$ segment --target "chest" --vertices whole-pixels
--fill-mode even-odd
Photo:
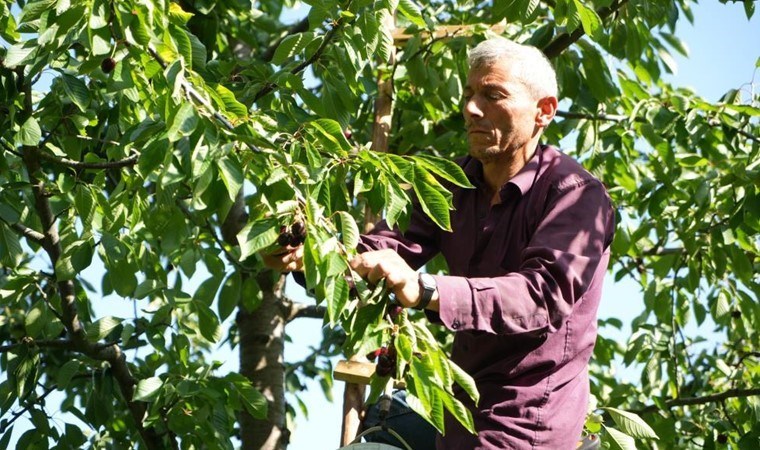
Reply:
[[[516,189],[509,191],[501,203],[491,206],[487,194],[474,190],[456,192],[453,199],[455,209],[452,213],[452,232],[443,234],[441,244],[441,251],[447,262],[452,275],[475,277],[489,277],[501,275],[518,270],[521,263],[523,250],[528,246],[537,226],[542,207],[536,191],[532,191],[524,195]]]

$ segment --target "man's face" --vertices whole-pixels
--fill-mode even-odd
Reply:
[[[464,90],[464,116],[468,134],[470,154],[483,163],[504,158],[511,159],[521,151],[533,151],[525,148],[540,129],[536,125],[536,119],[540,111],[537,99],[516,75],[508,62],[496,62],[482,67],[470,69],[467,85]]]

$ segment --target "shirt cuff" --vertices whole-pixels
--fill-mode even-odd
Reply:
[[[472,296],[472,288],[466,278],[462,277],[434,275],[439,295],[439,305],[438,318],[441,323],[447,328],[455,331],[475,328],[474,320]]]

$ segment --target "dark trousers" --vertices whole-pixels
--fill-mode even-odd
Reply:
[[[436,432],[434,427],[410,408],[406,401],[406,390],[398,390],[393,395],[389,413],[386,418],[385,425],[400,435],[413,450],[435,450]],[[407,448],[389,433],[380,431],[371,433],[365,436],[365,441],[383,443],[405,449]],[[381,425],[380,412],[377,403],[370,406],[367,410],[363,424],[363,429]]]

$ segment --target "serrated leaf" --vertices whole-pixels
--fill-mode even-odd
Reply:
[[[241,398],[243,406],[250,415],[258,419],[266,419],[268,410],[268,401],[262,394],[248,383],[233,383]]]
[[[173,119],[168,132],[169,141],[174,142],[178,140],[182,137],[190,135],[195,129],[199,120],[194,107],[190,102],[184,102],[179,109]]]
[[[603,425],[604,429],[608,435],[610,445],[612,449],[625,450],[637,450],[634,438],[613,428],[608,427]]]
[[[141,299],[146,297],[156,291],[167,286],[163,282],[159,280],[147,279],[140,283],[135,289],[133,295],[135,299]]]
[[[262,221],[252,222],[248,224],[238,233],[237,238],[241,250],[240,261],[244,260],[258,252],[272,245],[276,242],[279,235],[279,225],[277,221],[273,219],[266,219]]]
[[[136,387],[132,400],[148,402],[155,398],[163,385],[163,381],[158,377],[151,377],[139,381]]]
[[[219,316],[222,322],[231,314],[238,305],[240,301],[242,289],[242,280],[239,272],[235,271],[225,281],[219,294],[218,305]]]
[[[220,324],[219,319],[209,307],[202,303],[195,301],[194,304],[198,317],[198,325],[201,335],[209,342],[214,343],[218,342],[222,334],[222,330]]]
[[[474,402],[477,405],[479,401],[479,393],[476,384],[471,376],[463,370],[455,363],[449,360],[448,363],[453,379],[468,395]]]
[[[234,94],[228,89],[221,85],[217,85],[214,89],[224,103],[224,108],[226,112],[231,113],[237,117],[246,117],[248,113],[246,106],[238,101]]]
[[[586,6],[581,0],[573,0],[579,15],[584,32],[590,36],[595,36],[601,25],[601,20],[595,10]]]
[[[82,80],[76,77],[64,73],[61,77],[63,89],[69,99],[83,112],[85,112],[90,103],[90,97],[88,88]]]
[[[336,145],[341,152],[348,152],[352,147],[345,137],[342,127],[337,121],[330,119],[318,119],[308,123],[309,126],[317,131],[317,136],[325,138],[327,142],[322,141],[326,144],[326,150],[334,150]]]
[[[444,230],[451,231],[449,208],[450,204],[450,193],[448,197],[441,192],[440,186],[430,173],[418,167],[414,168],[415,177],[413,187],[421,206],[423,210],[438,226]]]
[[[635,438],[644,439],[658,439],[657,435],[651,427],[640,417],[637,414],[614,408],[606,407],[602,409],[607,411],[621,430],[623,432]]]
[[[98,341],[104,338],[114,330],[121,325],[122,319],[110,316],[106,316],[87,326],[86,332],[88,340],[93,341]]]
[[[222,180],[226,187],[230,200],[234,202],[237,195],[243,185],[243,172],[239,161],[235,158],[229,155],[216,161]]]
[[[398,6],[398,10],[408,19],[414,24],[421,28],[426,27],[426,24],[421,14],[420,8],[415,4],[413,0],[400,0]]]
[[[299,53],[314,39],[314,33],[310,32],[303,32],[290,35],[283,39],[276,49],[271,62],[276,65],[282,65],[286,60]]]
[[[453,161],[443,158],[436,157],[428,155],[416,155],[411,157],[414,162],[421,165],[438,176],[458,186],[466,188],[474,188],[460,166]]]
[[[23,256],[23,251],[18,236],[4,224],[0,223],[0,263],[6,267],[13,268],[17,267]]]
[[[471,411],[465,407],[463,403],[450,394],[442,390],[436,389],[438,396],[446,409],[468,430],[473,434],[477,434],[474,423]]]
[[[65,390],[68,386],[71,380],[77,373],[81,365],[80,361],[74,360],[70,360],[65,363],[56,373],[56,385],[59,390]]]
[[[326,292],[328,315],[331,325],[333,326],[339,322],[341,313],[344,311],[349,299],[349,293],[350,289],[348,284],[344,277],[339,275],[330,279],[327,285]]]
[[[32,146],[38,145],[41,138],[41,130],[38,122],[35,118],[30,116],[24,123],[21,127],[19,134],[19,141],[21,145]]]
[[[338,214],[340,218],[341,225],[342,239],[343,243],[347,249],[355,249],[359,243],[360,233],[356,222],[351,214],[345,211],[339,211]]]
[[[36,40],[33,39],[12,45],[8,50],[4,62],[5,68],[14,69],[25,64],[31,60],[36,56],[36,52],[38,48]]]

